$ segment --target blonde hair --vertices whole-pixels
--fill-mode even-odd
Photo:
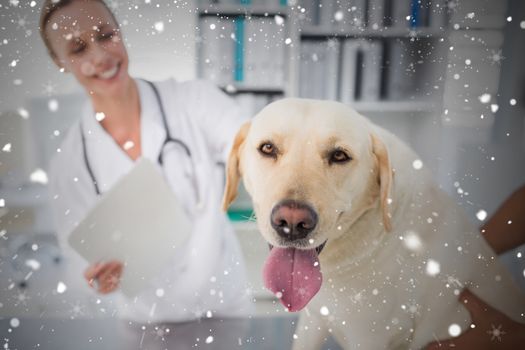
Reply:
[[[46,47],[49,54],[52,58],[56,58],[56,55],[52,48],[51,44],[47,36],[46,32],[46,28],[53,13],[62,8],[67,6],[72,3],[76,1],[88,2],[91,1],[97,2],[102,4],[107,10],[118,27],[119,24],[114,14],[108,6],[103,0],[45,0],[41,9],[40,16],[39,27],[39,31],[42,39]]]

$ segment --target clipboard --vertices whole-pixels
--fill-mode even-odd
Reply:
[[[192,231],[191,221],[163,177],[152,162],[145,158],[140,158],[130,172],[121,178],[108,192],[104,193],[96,205],[72,232],[68,239],[69,245],[91,264],[101,261],[118,260],[124,263],[119,289],[128,297],[135,296],[147,287],[150,280],[161,273],[168,265],[179,247],[187,241]]]

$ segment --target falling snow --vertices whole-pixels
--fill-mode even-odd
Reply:
[[[491,119],[489,111],[496,114],[500,109],[517,111],[522,97],[517,94],[511,98],[483,85],[476,86],[470,74],[480,77],[484,75],[480,61],[493,69],[499,69],[501,64],[508,60],[503,54],[508,52],[483,42],[477,34],[469,36],[468,40],[483,47],[483,52],[475,55],[471,54],[460,56],[464,48],[455,43],[453,46],[434,34],[419,33],[419,30],[411,30],[406,39],[417,46],[418,52],[406,52],[407,56],[415,59],[404,69],[407,77],[430,64],[447,60],[446,55],[458,55],[457,62],[437,73],[417,88],[417,93],[409,95],[405,100],[413,101],[422,96],[431,98],[434,92],[443,90],[443,80],[446,75],[447,80],[453,79],[465,92],[458,99],[468,107],[479,106],[484,109],[476,110],[474,117],[478,123],[488,123]],[[19,39],[32,40],[35,36],[37,25],[34,21],[33,16],[15,12],[10,18],[13,28],[16,28],[16,37],[9,37],[3,32],[4,37],[0,38],[2,66],[10,75],[3,75],[5,84],[11,89],[28,90],[32,82],[28,77],[21,74],[29,66],[38,66],[31,57],[24,56],[23,52],[12,49]],[[136,35],[144,35],[148,38],[154,37],[176,57],[185,55],[184,49],[177,46],[177,41],[185,35],[169,28],[173,18],[163,14],[153,17],[143,29],[136,29],[133,15],[139,15],[144,6],[165,5],[151,0],[134,0],[128,3],[121,1],[108,1],[110,7],[126,15],[122,17],[122,28]],[[479,174],[472,170],[464,171],[461,166],[447,173],[448,169],[440,169],[440,174],[450,183],[458,178],[450,192],[457,192],[471,214],[477,210],[475,217],[480,221],[487,220],[487,211],[478,209],[482,202],[473,200],[478,194],[470,183],[474,182],[481,183],[488,177],[484,174],[486,167],[505,167],[505,158],[489,146],[480,151],[483,161],[482,168]],[[458,295],[463,286],[457,278],[441,272],[441,267],[438,261],[421,257],[424,246],[428,241],[423,242],[422,237],[427,237],[414,231],[397,231],[393,237],[401,239],[404,253],[421,258],[418,268],[431,277],[440,274],[438,282],[446,284],[448,291]],[[47,109],[58,118],[64,111],[68,111],[68,106],[61,98],[62,92],[62,84],[59,79],[70,79],[71,75],[61,68],[65,74],[58,74],[49,80],[46,74],[33,86],[43,97],[43,109]],[[353,301],[356,308],[361,307],[369,302],[365,297],[369,297],[371,302],[387,304],[385,295],[389,293],[383,286],[366,291],[344,291],[345,295]],[[478,9],[474,12],[469,9],[460,16],[458,23],[453,23],[452,27],[459,33],[467,32],[465,25],[477,23],[486,15],[482,9]],[[361,24],[356,16],[357,8],[353,7],[350,11],[337,10],[329,16],[333,25],[342,26],[349,23]],[[18,290],[14,279],[6,289],[14,293],[9,302],[15,306],[27,306],[31,294],[22,290]],[[35,1],[9,0],[8,4],[1,5],[3,12],[8,6],[13,10],[30,9],[35,13],[39,11],[40,2]],[[39,274],[45,269],[45,261],[32,257],[25,257],[18,263],[26,270]],[[287,33],[291,16],[287,10],[286,15],[269,13],[264,16]],[[286,49],[292,52],[301,47],[302,37],[293,35],[279,37],[280,46],[287,45]],[[425,313],[425,307],[408,298],[402,301],[401,309],[410,315],[417,315],[420,311]],[[39,168],[35,169],[34,164],[28,180],[33,184],[48,185],[48,178],[46,172]],[[21,119],[36,122],[40,116],[33,107],[26,109],[15,105],[12,110],[17,111]],[[69,317],[74,318],[89,315],[89,311],[83,303],[67,304]],[[1,144],[3,156],[7,157],[20,151],[19,142],[5,138]],[[54,142],[64,137],[66,129],[60,125],[52,125],[46,132],[45,137]],[[60,299],[72,292],[66,285],[66,281],[58,281],[54,280],[49,290],[61,295]],[[501,325],[491,325],[491,329],[485,332],[490,335],[491,341],[502,341],[502,337],[506,334]],[[163,340],[170,332],[169,328],[157,326],[147,328],[150,335]],[[508,23],[525,31],[525,21],[516,14],[501,18]],[[464,254],[469,249],[468,245],[460,245],[456,242],[449,241],[446,247],[454,254]],[[205,334],[196,340],[199,345],[217,343],[221,338],[216,334]],[[225,33],[221,26],[211,22],[209,29],[224,36],[228,40],[238,42],[234,33]],[[235,96],[244,88],[241,84],[231,82],[224,85],[224,91]],[[384,43],[390,41],[389,31],[375,24],[368,29],[379,29],[378,35]],[[441,110],[449,121],[458,118],[456,109],[446,107]],[[457,337],[461,332],[460,326],[452,323],[447,330],[451,337]],[[431,216],[427,214],[420,218],[421,222],[435,225],[437,214]],[[319,308],[319,314],[332,317],[329,309],[336,310],[331,304]],[[289,0],[289,4],[303,14],[309,12],[304,7],[296,6],[302,2]],[[319,64],[324,62],[321,53],[310,55],[311,62]],[[10,231],[4,229],[0,231],[0,240],[10,242]],[[211,310],[202,309],[195,314],[209,318],[215,317]],[[453,14],[460,2],[456,1],[448,1],[446,7]],[[157,288],[154,293],[157,298],[164,298],[169,289]],[[0,208],[4,209],[8,205],[12,204],[10,197],[0,198]],[[423,160],[417,159],[410,164],[417,171],[423,168]],[[21,326],[19,318],[11,318],[8,323],[13,329]],[[468,151],[468,147],[461,142],[456,145],[459,150],[459,157]],[[4,337],[3,349],[15,349],[13,342]],[[187,8],[186,2],[174,0],[173,4],[178,10]],[[337,47],[340,51],[343,40],[330,40],[331,49]],[[436,160],[424,154],[427,161],[424,166],[433,168]],[[126,150],[130,150],[136,145],[129,139],[121,146]],[[445,57],[437,57],[433,54],[427,55],[428,51],[438,52],[442,45]],[[97,112],[94,117],[99,123],[107,117],[103,112]],[[93,73],[94,69],[93,65],[86,65],[81,68],[84,73]],[[44,246],[33,244],[30,249],[35,253],[44,250]],[[133,40],[125,43],[138,52],[140,46]],[[72,40],[79,35],[77,30],[65,36],[65,40]],[[388,318],[391,327],[400,323],[398,318]],[[220,295],[220,287],[209,289],[211,295]],[[514,130],[503,130],[501,135],[514,136]],[[237,339],[239,344],[254,342],[254,339]],[[104,311],[102,300],[98,298],[94,304]],[[409,15],[403,19],[406,26],[413,17]],[[70,174],[68,178],[78,182],[77,174]],[[249,38],[250,42],[261,41],[260,36]],[[522,252],[518,252],[511,258],[522,259]],[[58,23],[51,23],[51,30],[58,30]],[[341,231],[343,227],[347,230],[347,226],[336,225],[336,229]],[[212,276],[209,282],[216,283],[218,277]],[[0,308],[6,307],[7,299],[0,304]],[[60,151],[57,145],[53,144],[52,150]],[[494,276],[494,284],[502,278]],[[309,244],[315,244],[315,239],[309,239]],[[407,263],[397,258],[401,266]],[[282,298],[282,293],[276,292],[277,298]],[[29,109],[34,114],[29,120]],[[292,334],[293,339],[298,339],[298,334]],[[130,10],[131,15],[127,15],[126,8]],[[386,38],[380,37],[384,30]],[[345,326],[346,321],[337,320]],[[388,204],[392,203],[392,199],[388,197]],[[469,198],[467,190],[473,193]],[[196,14],[189,9],[188,14]],[[257,17],[247,17],[247,21]],[[226,269],[222,274],[229,275]],[[525,269],[521,272],[525,278]],[[52,61],[47,62],[51,68]],[[316,260],[314,266],[320,265]],[[424,138],[424,134],[416,137]],[[142,328],[147,336],[146,328]],[[0,268],[6,268],[1,263]],[[272,40],[265,36],[265,40]],[[510,220],[506,224],[513,224]],[[54,72],[58,69],[53,66]],[[504,127],[503,123],[497,126]],[[70,208],[65,213],[69,214]]]
[[[56,289],[57,293],[62,294],[67,290],[67,286],[62,282],[59,282]]]
[[[480,96],[479,97],[479,101],[480,99],[481,103],[485,104],[489,103],[491,99],[491,95],[487,93],[485,93]]]
[[[276,24],[280,26],[284,24],[284,17],[280,16],[281,15],[276,15],[274,18]]]
[[[426,266],[426,271],[427,275],[431,276],[435,276],[439,274],[440,272],[440,263],[432,259],[428,259]]]
[[[52,99],[48,101],[48,107],[50,111],[55,112],[58,110],[59,106],[58,100]]]
[[[20,115],[23,119],[28,119],[29,117],[29,113],[26,109],[22,108],[20,108],[17,110]]]
[[[328,307],[324,306],[323,305],[320,309],[320,314],[324,316],[328,316],[330,312],[329,311]]]
[[[487,212],[484,210],[479,210],[476,214],[476,218],[477,216],[478,220],[483,221],[487,218]]]
[[[47,174],[44,170],[40,169],[37,169],[33,171],[30,176],[30,181],[34,183],[47,184],[48,182],[48,178]]]
[[[129,150],[134,147],[134,142],[130,140],[129,140],[125,142],[123,146],[124,150]]]
[[[160,21],[154,24],[154,27],[157,32],[162,33],[164,30],[164,22]]]
[[[414,169],[418,170],[422,169],[423,165],[423,162],[419,159],[417,159],[413,161],[412,165]]]
[[[403,241],[406,247],[412,251],[417,252],[421,251],[423,245],[421,240],[419,236],[416,232],[410,231],[408,232],[407,232],[403,238]]]
[[[507,333],[501,329],[502,327],[502,325],[501,324],[496,327],[492,324],[491,325],[491,329],[488,331],[487,332],[490,336],[491,334],[491,341],[496,341],[496,340],[500,342],[502,341],[501,337]]]
[[[95,117],[98,122],[100,122],[105,119],[105,114],[103,112],[99,112],[95,114]]]
[[[451,324],[448,329],[448,332],[451,337],[456,337],[460,335],[461,333],[461,328],[459,325],[455,324]]]

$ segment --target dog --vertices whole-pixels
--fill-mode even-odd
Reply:
[[[223,206],[225,210],[236,197],[238,184],[241,179],[252,200],[258,228],[272,249],[263,269],[264,284],[277,296],[289,312],[302,310],[293,340],[293,349],[319,349],[329,332],[344,349],[420,349],[430,342],[455,336],[470,327],[470,315],[457,299],[460,291],[467,287],[480,298],[518,322],[525,322],[525,297],[460,207],[433,182],[430,174],[412,150],[394,135],[371,122],[348,106],[337,102],[289,98],[269,104],[237,133],[228,160]]]

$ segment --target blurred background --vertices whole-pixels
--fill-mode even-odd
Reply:
[[[476,225],[481,225],[510,193],[525,182],[525,3],[520,0],[355,0],[351,1],[299,0],[238,0],[208,1],[112,0],[107,2],[120,22],[130,58],[130,72],[132,76],[158,80],[174,77],[178,80],[201,78],[211,80],[239,102],[247,115],[253,116],[269,102],[284,97],[305,97],[337,100],[351,105],[364,115],[398,135],[419,153],[423,166],[431,169],[441,187],[462,205]],[[48,56],[37,30],[41,1],[0,0],[0,317],[105,317],[111,314],[96,301],[92,310],[84,308],[81,296],[68,294],[68,282],[61,279],[65,263],[57,246],[48,203],[47,166],[68,128],[80,116],[75,113],[86,98],[71,76],[60,72]],[[284,313],[262,286],[261,268],[268,249],[250,219],[251,207],[246,193],[242,191],[229,213],[242,243],[259,316]],[[502,257],[518,282],[525,287],[524,248],[520,247]]]

